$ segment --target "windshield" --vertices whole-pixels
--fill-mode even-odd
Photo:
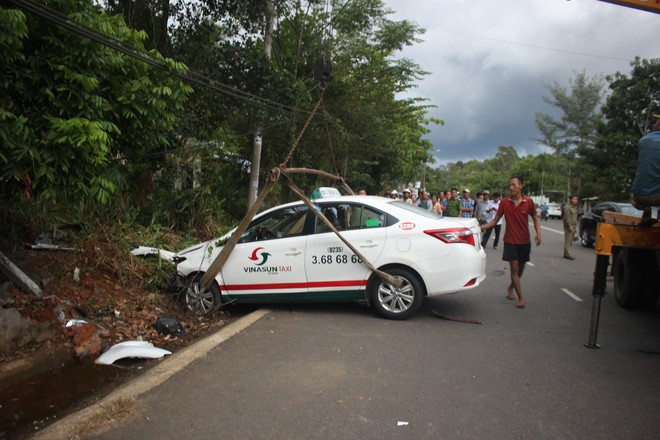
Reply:
[[[429,210],[412,205],[402,201],[392,201],[391,205],[401,209],[403,209],[428,218],[434,219],[438,219],[439,217],[438,215]]]

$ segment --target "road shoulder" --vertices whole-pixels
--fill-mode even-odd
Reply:
[[[151,390],[161,384],[196,360],[206,356],[208,352],[248,327],[270,312],[268,309],[260,309],[239,319],[216,332],[166,359],[140,376],[116,390],[98,402],[73,414],[53,424],[36,434],[32,439],[37,440],[59,438],[70,438],[75,437],[82,427],[91,419],[113,405],[128,399],[133,399]]]

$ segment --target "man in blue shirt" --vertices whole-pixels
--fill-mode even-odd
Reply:
[[[653,115],[656,120],[650,132],[641,138],[638,145],[638,165],[636,175],[632,186],[633,200],[633,204],[639,209],[643,209],[653,206],[660,206],[660,115]]]
[[[470,198],[470,190],[466,188],[463,192],[464,196],[461,200],[461,217],[468,218],[472,218],[474,210],[475,204],[474,200]]]

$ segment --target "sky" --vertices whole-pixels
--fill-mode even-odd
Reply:
[[[568,88],[570,79],[578,72],[584,72],[590,77],[618,73],[630,74],[630,62],[637,56],[648,59],[660,58],[660,14],[648,12],[594,0],[383,0],[386,7],[395,12],[387,18],[397,21],[409,20],[426,29],[422,42],[406,48],[398,57],[410,58],[429,73],[408,95],[425,98],[437,108],[431,110],[429,115],[444,120],[444,126],[430,125],[431,132],[425,137],[432,142],[437,166],[450,162],[488,159],[494,157],[500,145],[513,146],[521,157],[551,151],[535,141],[540,135],[535,124],[535,114],[540,112],[559,117],[557,110],[543,101],[542,97],[550,94],[545,86],[557,83]]]

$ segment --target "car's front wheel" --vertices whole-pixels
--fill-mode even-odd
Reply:
[[[202,289],[200,282],[203,276],[204,275],[200,273],[193,276],[184,288],[183,299],[187,308],[198,315],[206,315],[211,313],[219,308],[221,304],[221,295],[216,282],[214,281],[209,289]]]
[[[422,285],[417,276],[408,270],[401,268],[392,268],[385,271],[389,274],[402,281],[402,286],[398,288],[391,284],[377,277],[370,285],[370,301],[378,314],[383,317],[388,319],[401,320],[406,319],[411,316],[421,307],[424,297],[424,293]]]

